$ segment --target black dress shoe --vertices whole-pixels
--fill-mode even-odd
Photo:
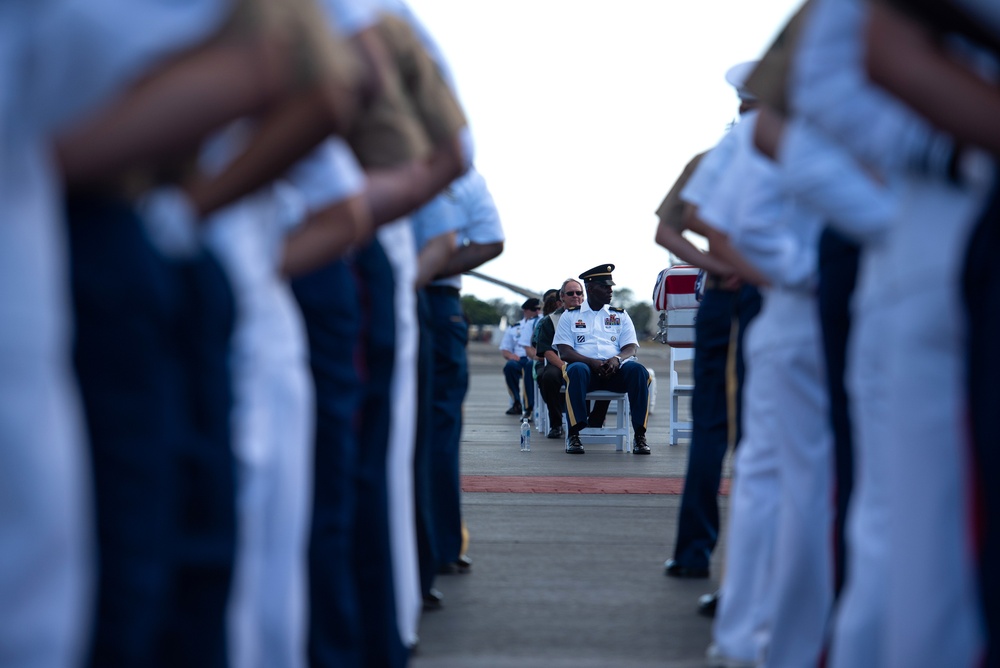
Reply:
[[[566,452],[570,454],[584,454],[584,449],[580,438],[578,434],[573,434],[569,436]]]
[[[460,555],[456,561],[442,565],[439,569],[439,574],[449,575],[450,574],[465,574],[471,572],[472,562],[466,555]]]
[[[513,404],[505,413],[507,415],[516,415],[520,416],[522,413],[522,406],[518,403]]]
[[[633,451],[632,449],[633,454],[649,455],[651,452],[645,438],[645,434],[636,434],[634,438]]]
[[[432,587],[427,593],[423,594],[423,610],[428,611],[437,610],[443,607],[443,600],[444,596],[442,592]]]
[[[721,592],[717,591],[712,593],[701,596],[698,601],[698,614],[708,617],[715,617],[717,607]]]
[[[563,430],[561,426],[551,427],[547,435],[547,438],[552,439],[560,439],[564,438],[564,434]]]
[[[678,578],[703,579],[708,578],[710,574],[708,568],[689,567],[681,565],[671,558],[665,564],[665,575]]]

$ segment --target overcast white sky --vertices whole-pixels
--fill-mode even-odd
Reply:
[[[759,57],[801,0],[618,0],[614,4],[574,0],[409,0],[412,7],[438,40],[452,67],[477,145],[477,163],[496,200],[507,237],[504,254],[481,268],[481,272],[540,292],[601,263],[614,263],[617,285],[631,288],[638,299],[649,300],[658,271],[669,264],[668,252],[655,244],[656,208],[690,157],[716,143],[736,114],[737,98],[723,77],[731,65]],[[521,300],[514,292],[466,276],[463,291],[483,299]]]

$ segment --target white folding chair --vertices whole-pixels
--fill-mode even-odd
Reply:
[[[536,429],[543,434],[547,434],[549,427],[549,423],[547,407],[542,398],[536,378],[534,390],[534,416],[533,420]]]
[[[694,348],[671,347],[670,354],[670,394],[671,400],[670,423],[669,442],[671,446],[676,445],[680,436],[691,437],[693,426],[692,421],[680,421],[678,417],[680,400],[683,396],[689,398],[693,395],[694,384],[680,384],[676,364],[681,361],[694,360]]]
[[[582,444],[603,443],[613,442],[616,446],[616,452],[631,452],[632,438],[630,412],[630,408],[627,394],[600,390],[587,392],[586,401],[606,400],[611,401],[616,415],[616,423],[614,427],[584,428],[579,435]],[[609,415],[612,411],[609,406]]]

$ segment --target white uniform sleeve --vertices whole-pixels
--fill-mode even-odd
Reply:
[[[747,187],[740,202],[738,222],[731,237],[732,244],[751,263],[775,284],[791,288],[810,288],[815,282],[818,238],[816,232],[822,221],[817,216],[794,204],[794,199],[779,189],[779,171],[776,165],[769,170],[756,170],[745,174]]]
[[[702,159],[680,194],[682,200],[700,208],[706,203],[720,180],[732,158],[737,141],[732,129]]]
[[[744,174],[761,166],[755,161],[762,159],[751,150],[752,139],[757,113],[747,115],[726,137],[726,162],[718,165],[719,174],[711,188],[706,190],[698,214],[700,219],[720,231],[731,234],[738,215],[738,209],[744,186]]]
[[[804,25],[797,48],[789,86],[791,105],[795,113],[806,118],[834,141],[839,143],[860,161],[884,176],[890,176],[909,166],[917,166],[926,171],[942,171],[950,153],[950,141],[905,106],[869,81],[863,61],[864,51],[863,39],[867,8],[862,0],[816,0]]]
[[[301,193],[306,209],[310,212],[314,212],[346,199],[359,195],[365,189],[365,176],[353,153],[341,138],[332,138],[325,141],[310,154],[292,167],[286,178],[289,183]]]
[[[814,211],[844,234],[862,243],[877,239],[885,232],[897,209],[897,199],[889,188],[876,182],[847,151],[818,132],[802,119],[794,119],[787,127],[780,147],[781,189],[795,197],[804,206]]]
[[[462,233],[462,243],[466,241],[478,244],[487,244],[505,241],[505,237],[500,217],[494,200],[482,175],[474,169],[470,170],[452,185],[466,213],[467,224]]]
[[[31,64],[33,96],[48,103],[39,106],[39,114],[46,117],[41,122],[50,127],[72,122],[77,115],[93,110],[167,58],[206,40],[228,15],[232,0],[187,0],[183,2],[164,2],[160,0],[60,0],[47,3],[35,44],[39,45],[37,56]]]
[[[788,287],[800,287],[812,284],[815,275],[816,263],[815,243],[802,241],[809,232],[803,226],[811,226],[815,216],[806,217],[781,186],[779,165],[762,155],[752,143],[756,120],[755,116],[746,120],[735,131],[739,140],[732,163],[724,178],[725,196],[715,198],[705,208],[702,217],[712,225],[713,211],[718,207],[725,219],[725,228],[733,245],[745,258],[774,283]]]
[[[457,199],[450,187],[412,214],[410,218],[418,251],[422,249],[431,239],[451,231],[458,231],[465,227],[466,221],[465,209]]]
[[[638,346],[638,341],[633,322],[627,312],[622,312],[622,329],[617,343],[619,344],[619,350],[623,347],[630,344],[634,344]]]
[[[500,345],[500,350],[511,352],[514,352],[516,330],[514,326],[510,326],[506,329]]]
[[[558,353],[558,345],[563,344],[569,345],[575,348],[575,343],[572,333],[573,324],[576,319],[577,311],[565,311],[559,321],[553,339],[553,347]]]
[[[517,345],[522,348],[529,347],[531,346],[532,335],[539,318],[534,318],[527,321],[523,324],[517,341]]]

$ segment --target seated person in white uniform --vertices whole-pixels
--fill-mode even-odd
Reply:
[[[604,390],[627,393],[631,408],[631,418],[634,431],[633,454],[651,454],[645,436],[648,411],[649,372],[635,359],[638,344],[633,323],[623,308],[609,306],[612,294],[614,264],[602,264],[581,274],[587,291],[587,300],[578,308],[568,309],[560,319],[553,342],[566,365],[564,371],[569,429],[566,452],[572,454],[584,454],[579,434],[588,424],[586,393],[593,390]]]

